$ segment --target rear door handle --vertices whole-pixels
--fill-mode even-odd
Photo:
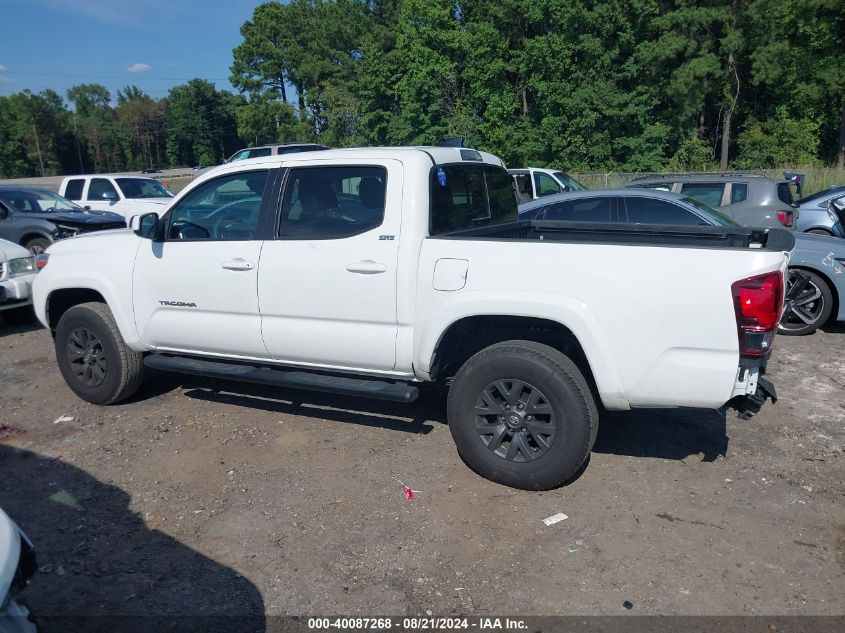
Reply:
[[[377,274],[387,272],[387,265],[379,263],[372,260],[363,260],[358,262],[347,265],[346,269],[350,272],[362,274]]]
[[[255,263],[247,261],[240,258],[235,258],[233,259],[221,262],[221,267],[224,269],[236,271],[245,271],[255,269]]]

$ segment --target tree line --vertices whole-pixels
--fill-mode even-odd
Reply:
[[[845,162],[845,19],[841,0],[520,0],[295,0],[260,4],[241,29],[242,41],[233,51],[230,80],[238,95],[198,78],[171,89],[166,99],[153,99],[132,85],[118,92],[116,104],[102,85],[86,83],[68,90],[65,98],[51,90],[0,97],[0,174],[6,177],[218,163],[241,146],[272,142],[313,140],[332,146],[429,144],[445,136],[463,136],[468,145],[498,154],[510,165],[548,165],[575,171],[610,170],[635,171],[759,168]]]

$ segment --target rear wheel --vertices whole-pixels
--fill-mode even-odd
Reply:
[[[448,398],[449,427],[460,454],[470,467],[490,480],[520,489],[541,490],[557,487],[572,477],[586,461],[595,439],[598,427],[598,413],[587,382],[572,361],[554,348],[528,341],[508,341],[491,346],[473,356],[459,370],[451,386]]]
[[[779,333],[786,335],[803,335],[810,334],[826,323],[831,314],[833,305],[833,297],[830,288],[823,278],[811,271],[799,269],[789,269],[786,286],[784,314],[779,325]]]
[[[48,238],[39,237],[28,240],[24,245],[32,254],[37,255],[44,254],[48,248],[52,243]]]
[[[82,399],[94,404],[111,404],[126,399],[136,392],[143,378],[143,355],[127,347],[107,306],[102,303],[91,302],[74,306],[63,314],[56,329],[55,348],[59,368],[68,386]]]
[[[812,229],[808,231],[806,231],[807,233],[820,235],[827,236],[833,236],[833,232],[823,229]]]

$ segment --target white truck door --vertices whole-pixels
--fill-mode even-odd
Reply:
[[[262,337],[257,294],[258,264],[264,236],[261,230],[271,230],[272,221],[261,220],[274,213],[270,202],[276,172],[263,169],[226,174],[207,182],[191,191],[164,216],[165,229],[163,241],[152,241],[142,244],[137,256],[133,278],[133,299],[136,324],[143,342],[162,350],[255,358],[268,358]]]
[[[111,179],[103,177],[92,177],[88,182],[85,193],[85,197],[84,201],[80,202],[85,208],[101,211],[108,211],[120,213],[121,201],[121,196]]]
[[[402,205],[402,164],[394,160],[320,161],[316,167],[313,162],[292,161],[285,180],[277,239],[264,243],[259,272],[259,295],[264,341],[273,359],[289,363],[342,368],[390,371],[394,368],[397,331],[397,264]]]

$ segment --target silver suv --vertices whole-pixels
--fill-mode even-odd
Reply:
[[[739,224],[744,226],[786,228],[794,231],[798,218],[798,209],[794,206],[798,196],[798,183],[787,180],[776,180],[760,175],[721,173],[703,173],[699,174],[667,174],[637,178],[627,183],[625,187],[656,189],[682,194],[695,199],[722,212]]]

